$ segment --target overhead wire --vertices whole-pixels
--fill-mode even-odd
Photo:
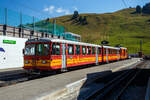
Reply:
[[[122,1],[126,8],[127,8],[127,5],[125,1],[123,0]]]

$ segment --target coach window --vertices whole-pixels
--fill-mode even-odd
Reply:
[[[82,46],[82,54],[85,55],[86,54],[86,50],[85,46]]]
[[[106,49],[104,49],[104,54],[106,54]]]
[[[87,47],[87,55],[90,55],[91,53],[91,47]]]
[[[50,54],[55,55],[55,48],[56,46],[54,42],[52,45],[52,53]]]
[[[96,54],[95,53],[95,47],[92,47],[92,55]]]
[[[77,45],[75,47],[75,55],[80,55],[80,47],[81,46]]]
[[[38,44],[36,50],[37,48],[36,53],[36,55],[41,56],[47,56],[49,53],[49,44]]]
[[[108,54],[111,54],[111,52],[109,48],[108,50]]]
[[[74,55],[74,49],[73,45],[69,44],[68,47],[68,55]]]
[[[98,54],[101,54],[101,48],[98,48]]]
[[[57,43],[56,46],[56,50],[55,48],[56,52],[56,55],[60,55],[60,43]]]
[[[54,44],[56,43],[53,43],[52,48],[52,55],[60,55],[60,43]]]

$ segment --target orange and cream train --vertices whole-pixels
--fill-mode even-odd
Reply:
[[[30,39],[27,41],[26,42],[24,52],[24,66],[23,68],[29,71],[31,70],[48,71],[60,69],[66,69],[70,67],[77,67],[83,65],[92,64],[96,64],[97,66],[100,62],[101,63],[120,60],[128,58],[127,57],[127,48],[120,47],[116,47],[104,46],[86,43],[80,42],[70,41],[66,40],[54,39],[50,39],[42,38],[40,39]]]

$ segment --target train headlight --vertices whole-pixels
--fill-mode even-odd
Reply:
[[[29,61],[25,61],[25,64],[29,64],[30,62]]]
[[[46,61],[41,61],[41,63],[46,64],[48,62]]]

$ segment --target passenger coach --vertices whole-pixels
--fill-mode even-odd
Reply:
[[[24,56],[24,66],[23,68],[27,70],[50,70],[65,69],[68,67],[75,67],[88,64],[94,64],[98,65],[100,63],[104,62],[115,61],[120,59],[121,56],[123,60],[124,59],[126,59],[122,57],[120,52],[122,49],[114,47],[107,46],[103,46],[92,44],[87,43],[70,41],[66,40],[54,39],[31,39],[27,41],[25,45]]]

